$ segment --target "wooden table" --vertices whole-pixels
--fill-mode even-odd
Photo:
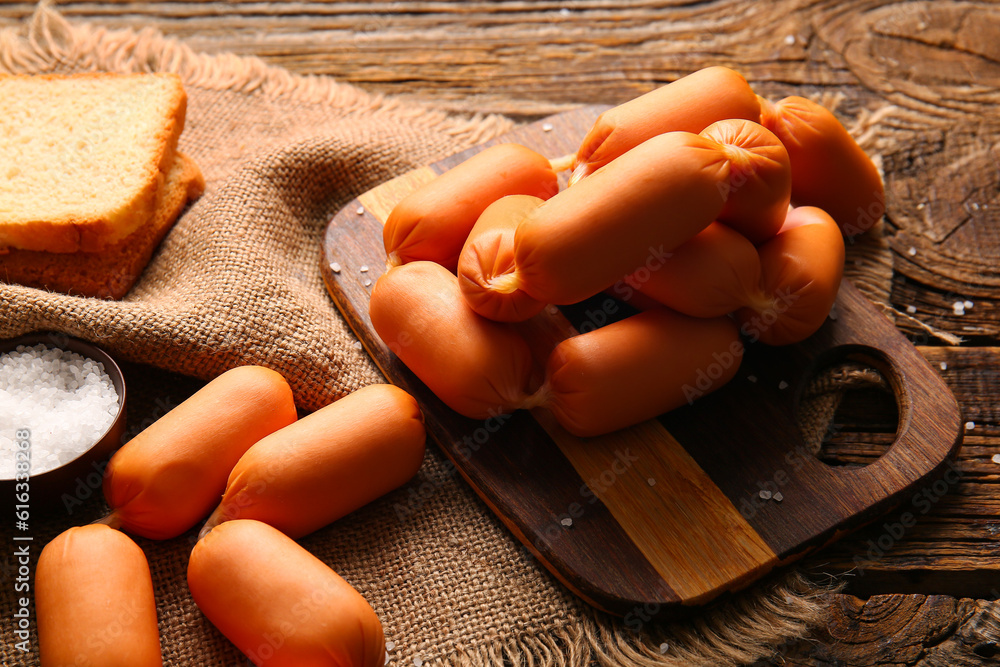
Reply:
[[[1000,647],[1000,466],[990,458],[1000,452],[1000,346],[1000,5],[988,2],[916,2],[810,0],[683,2],[577,0],[569,2],[262,2],[185,2],[124,3],[58,2],[58,10],[73,20],[93,20],[109,26],[153,27],[202,51],[253,54],[298,73],[325,74],[376,91],[463,112],[502,113],[524,121],[589,103],[619,103],[708,64],[725,64],[740,70],[764,96],[843,94],[837,112],[847,125],[860,114],[897,106],[881,123],[887,137],[880,149],[887,183],[888,231],[895,271],[890,301],[903,314],[911,306],[921,323],[964,338],[962,346],[946,346],[914,320],[904,318],[898,323],[940,371],[959,399],[965,420],[972,421],[959,462],[961,481],[919,513],[919,522],[884,550],[870,551],[893,532],[893,515],[811,559],[815,571],[853,572],[846,593],[835,597],[826,626],[810,641],[783,648],[785,665],[994,665]],[[876,392],[859,392],[846,399],[825,454],[832,463],[872,461],[892,438],[896,425],[893,406]],[[33,3],[0,3],[0,27],[16,24],[32,13]],[[959,314],[955,301],[975,303]]]

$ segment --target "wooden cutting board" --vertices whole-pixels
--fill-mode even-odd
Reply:
[[[322,273],[333,300],[386,378],[416,396],[424,411],[429,434],[482,499],[541,562],[570,589],[595,607],[620,615],[674,616],[737,589],[866,523],[909,497],[915,487],[941,473],[960,445],[962,432],[957,402],[936,372],[882,314],[845,279],[832,318],[807,342],[780,348],[749,344],[736,377],[722,390],[654,420],[599,438],[579,439],[562,430],[543,408],[482,421],[462,417],[445,406],[384,345],[372,328],[368,313],[370,291],[386,267],[381,226],[394,205],[409,192],[491,144],[517,141],[551,158],[572,153],[602,108],[587,107],[543,120],[485,144],[398,177],[354,199],[330,222],[324,239]],[[803,389],[819,369],[850,358],[878,367],[893,389],[899,409],[897,440],[878,461],[862,468],[829,467],[807,452],[794,417]],[[542,328],[565,335],[573,331],[559,312],[543,314]]]

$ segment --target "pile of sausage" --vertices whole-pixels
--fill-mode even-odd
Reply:
[[[207,618],[256,665],[267,667],[314,665],[381,667],[385,662],[385,640],[380,620],[370,605],[348,582],[294,541],[327,525],[409,481],[421,465],[426,437],[422,414],[414,398],[398,387],[382,384],[368,386],[298,420],[290,385],[275,370],[245,365],[223,373],[117,450],[104,473],[103,492],[112,513],[99,523],[67,529],[44,547],[35,571],[35,596],[41,666],[162,667],[154,582],[143,549],[120,530],[152,540],[176,539],[208,517],[190,556],[187,575],[191,596]]]
[[[736,374],[745,339],[778,346],[803,340],[819,329],[832,308],[843,272],[845,240],[863,233],[882,217],[885,196],[877,168],[830,111],[807,99],[792,96],[774,104],[757,96],[738,72],[712,66],[601,114],[574,155],[552,161],[521,145],[503,144],[488,148],[410,194],[393,209],[383,231],[389,269],[374,287],[369,308],[373,326],[386,344],[447,406],[468,417],[481,418],[521,408],[548,407],[562,426],[577,436],[597,436],[652,418],[720,387]],[[569,337],[547,348],[534,339],[532,320],[544,316],[549,305],[575,304],[605,291],[642,310],[631,317]],[[557,170],[572,167],[568,188],[559,191]]]

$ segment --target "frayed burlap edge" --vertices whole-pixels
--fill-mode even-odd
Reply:
[[[71,64],[76,69],[121,72],[176,72],[185,84],[206,89],[252,93],[306,103],[326,104],[348,112],[361,111],[372,115],[387,114],[428,130],[446,134],[469,146],[485,141],[511,129],[515,125],[511,120],[497,114],[464,116],[445,112],[412,102],[402,102],[382,95],[372,94],[325,76],[297,75],[282,68],[269,65],[259,58],[226,53],[217,55],[198,53],[177,39],[166,37],[152,28],[114,30],[88,24],[73,25],[53,9],[51,0],[42,0],[25,27],[0,29],[0,72],[39,74],[51,71],[57,66]]]
[[[485,643],[477,648],[423,664],[453,667],[510,666],[565,667],[628,667],[719,667],[748,664],[779,655],[784,644],[802,637],[822,621],[829,596],[842,588],[839,583],[817,584],[794,571],[752,588],[713,607],[688,622],[665,624],[644,623],[642,609],[624,619],[611,619],[595,611],[576,626],[566,626],[545,635],[529,635],[505,642]]]
[[[746,664],[778,654],[782,643],[800,638],[823,619],[826,597],[840,588],[836,583],[820,585],[795,572],[786,572],[716,605],[687,622],[664,624],[648,623],[642,609],[632,618],[612,619],[596,611],[545,635],[524,635],[508,641],[486,641],[473,648],[424,663],[468,667],[508,664],[569,667],[600,665],[607,667],[705,665],[717,666]],[[327,77],[297,75],[249,56],[198,54],[188,46],[148,28],[139,31],[70,24],[44,0],[24,28],[0,29],[0,72],[44,73],[68,64],[77,69],[127,72],[162,71],[178,72],[185,84],[212,90],[236,91],[403,118],[430,131],[445,133],[470,146],[512,129],[513,121],[498,115],[461,116],[369,93]],[[873,231],[849,246],[847,273],[861,290],[891,315],[900,315],[889,306],[892,271],[891,255],[879,222]],[[809,430],[818,430],[828,423],[844,391],[835,382],[818,390],[821,398],[812,413]],[[877,135],[874,129],[882,111],[860,117],[852,132],[869,152]]]

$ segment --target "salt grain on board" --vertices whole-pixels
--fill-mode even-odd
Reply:
[[[37,475],[72,461],[96,443],[112,425],[119,410],[118,394],[103,364],[73,352],[38,344],[33,346],[19,346],[12,352],[0,355],[0,413],[6,418],[0,437],[0,478],[11,479],[15,476],[14,464],[16,443],[14,439],[17,430],[29,430],[31,475]]]

